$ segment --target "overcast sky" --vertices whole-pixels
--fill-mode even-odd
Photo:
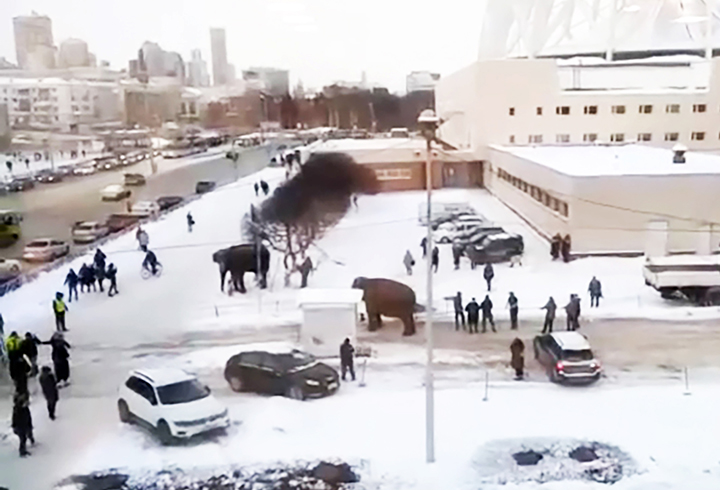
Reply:
[[[226,27],[229,62],[235,65],[237,70],[254,65],[283,67],[289,69],[293,80],[302,79],[306,86],[317,87],[338,80],[359,80],[364,69],[369,81],[384,84],[392,90],[404,90],[405,75],[413,70],[430,70],[448,74],[472,62],[477,54],[484,0],[123,0],[0,0],[0,55],[15,61],[12,18],[35,11],[52,17],[55,45],[70,36],[86,40],[99,60],[108,60],[113,68],[125,68],[129,59],[136,57],[138,48],[146,40],[158,42],[166,50],[178,51],[188,61],[192,48],[201,47],[205,60],[210,60],[208,27]]]

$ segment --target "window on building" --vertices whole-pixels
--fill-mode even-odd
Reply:
[[[567,203],[562,201],[560,203],[560,214],[566,217],[568,217],[569,213],[569,207]]]
[[[679,113],[680,111],[680,105],[678,104],[669,104],[667,105],[666,106],[666,113]]]
[[[705,132],[693,132],[691,136],[691,139],[694,141],[703,141],[705,138]]]
[[[559,143],[569,143],[570,141],[570,135],[568,134],[557,134],[556,137],[556,142]]]
[[[86,105],[83,105],[82,108],[83,111],[89,112],[90,110],[90,106]]]
[[[59,117],[57,116],[55,116],[55,120],[56,122],[59,121]]]
[[[543,141],[543,136],[541,135],[530,135],[528,139],[529,139],[529,143],[536,143],[536,144],[544,142]]]
[[[509,138],[509,142],[510,144],[514,144],[515,142],[515,135],[510,135]]]
[[[625,137],[624,133],[613,133],[615,134],[611,134],[611,142],[624,142],[625,138]]]
[[[706,104],[694,104],[693,107],[693,112],[696,113],[702,113],[706,112],[707,107]]]
[[[665,133],[664,141],[678,141],[679,137],[679,133],[675,132],[671,132],[669,133]]]
[[[379,181],[399,180],[410,180],[412,177],[412,171],[408,168],[396,168],[392,169],[379,169],[375,170],[376,176]]]
[[[650,133],[639,133],[638,136],[638,141],[648,142],[651,141],[652,137],[652,134]]]
[[[612,113],[615,114],[625,114],[626,109],[624,105],[615,105],[613,106],[612,107]]]
[[[597,140],[597,136],[599,136],[595,133],[588,133],[583,135],[583,141],[586,142],[594,142]]]
[[[644,114],[648,114],[652,113],[652,105],[640,105],[639,108],[639,113]]]
[[[79,107],[76,105],[72,105],[71,109],[73,112],[77,112],[79,111]]]
[[[510,116],[514,116],[515,114],[515,109],[514,107],[510,107],[508,112]]]
[[[590,106],[585,106],[584,109],[584,114],[589,115],[596,115],[598,111],[598,107],[596,105],[592,105]]]
[[[557,106],[556,109],[556,114],[559,115],[569,115],[570,113],[570,107],[568,106]]]
[[[543,115],[543,108],[541,107],[536,107],[536,115]]]

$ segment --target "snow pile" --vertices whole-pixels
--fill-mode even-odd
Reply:
[[[617,447],[594,441],[586,441],[574,439],[532,438],[522,439],[500,440],[488,443],[479,452],[474,463],[482,482],[499,484],[533,482],[542,483],[567,480],[586,480],[610,484],[618,482],[621,478],[638,473],[636,465],[632,458]]]
[[[232,469],[219,474],[203,475],[187,473],[180,470],[164,471],[136,476],[130,476],[117,473],[100,473],[69,477],[55,487],[59,490],[203,490],[230,490],[239,489],[262,490],[336,490],[348,488],[347,484],[357,483],[360,478],[349,464],[343,462],[337,463],[323,461],[311,463],[299,463],[265,468],[239,469]]]

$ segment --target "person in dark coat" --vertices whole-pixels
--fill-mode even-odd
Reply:
[[[562,240],[561,234],[557,234],[552,237],[550,251],[553,260],[559,259]]]
[[[20,349],[9,355],[9,374],[14,384],[16,393],[28,393],[28,379],[32,371],[31,365]]]
[[[106,278],[106,272],[105,267],[103,262],[102,267],[97,263],[93,268],[95,278],[96,277],[99,289],[101,293],[104,292],[103,285],[104,281]]]
[[[552,296],[551,296],[546,304],[541,308],[546,310],[546,313],[542,333],[544,334],[548,333],[552,333],[553,329],[553,324],[556,314],[557,306]]]
[[[342,380],[345,381],[346,377],[346,373],[349,371],[353,382],[356,379],[354,369],[354,354],[355,350],[351,343],[349,338],[346,338],[340,347],[341,369]]]
[[[308,255],[303,262],[298,267],[299,272],[300,270],[301,276],[301,288],[307,287],[309,274],[313,271],[313,264],[311,259]]]
[[[37,362],[38,354],[38,346],[42,343],[34,334],[27,332],[24,339],[22,340],[20,348],[22,353],[30,363],[31,369],[30,376],[34,377],[38,372]]]
[[[51,356],[54,365],[55,375],[58,385],[62,383],[68,384],[69,382],[70,371],[69,360],[69,350],[71,347],[69,343],[65,339],[61,332],[56,332],[47,343],[51,345],[52,351]]]
[[[518,304],[518,300],[514,293],[510,291],[507,304],[508,308],[509,306],[511,325],[511,329],[515,331],[518,327],[518,313],[519,309]]]
[[[65,315],[68,308],[63,299],[63,295],[61,292],[57,292],[55,298],[52,303],[53,312],[54,312],[56,324],[56,330],[59,332],[63,332],[68,330],[65,324]]]
[[[186,216],[187,225],[188,229],[188,232],[192,233],[192,229],[195,223],[194,219],[191,213],[189,211]]]
[[[75,271],[71,268],[65,278],[64,284],[68,286],[69,293],[68,302],[72,302],[73,293],[74,293],[76,301],[78,300],[78,295],[77,286],[79,279]]]
[[[95,253],[93,261],[93,265],[94,264],[96,269],[100,269],[105,270],[106,260],[107,257],[105,253],[99,248],[98,248]]]
[[[567,263],[570,261],[571,257],[570,258],[571,244],[571,238],[569,234],[562,239],[561,246],[561,254],[564,262]]]
[[[497,332],[495,327],[494,320],[492,312],[493,304],[491,300],[487,294],[485,298],[480,305],[482,312],[482,333],[486,333],[486,322],[490,321],[489,322],[491,326],[493,332]]]
[[[85,292],[86,287],[89,293],[89,287],[87,277],[87,270],[88,268],[86,264],[82,264],[79,270],[77,275],[80,286],[80,292]]]
[[[256,181],[254,184],[254,190],[257,197],[259,194],[259,185]]]
[[[590,295],[591,301],[591,307],[599,307],[599,300],[602,296],[602,286],[600,281],[594,275],[589,284],[588,290]]]
[[[422,256],[424,259],[427,255],[427,237],[423,237],[420,245],[422,249]]]
[[[491,292],[491,284],[494,277],[494,271],[493,267],[491,263],[487,263],[484,268],[483,275],[484,278],[487,284],[487,290]]]
[[[575,294],[571,294],[570,299],[567,305],[565,306],[567,322],[567,326],[566,327],[568,331],[573,331],[579,329],[580,303],[580,298]]]
[[[466,313],[467,311],[468,327],[469,333],[478,333],[479,313],[480,309],[480,305],[477,303],[475,298],[472,298],[471,302],[469,302],[465,309]]]
[[[459,244],[453,243],[452,247],[452,251],[453,259],[454,269],[457,270],[460,268],[460,261],[463,253],[463,249],[461,245]]]
[[[435,246],[432,251],[432,256],[431,261],[434,272],[437,273],[439,265],[439,250],[437,246]]]
[[[523,379],[524,371],[524,344],[521,339],[515,338],[510,346],[511,354],[511,366],[515,371],[515,379],[519,380]]]
[[[466,330],[465,318],[464,313],[461,292],[457,292],[457,294],[453,298],[453,302],[455,317],[455,326],[457,332],[461,325],[463,330]]]
[[[46,400],[49,418],[55,421],[55,415],[56,407],[59,397],[56,379],[49,366],[43,366],[39,377],[39,381],[44,396]]]
[[[269,193],[269,185],[266,181],[262,180],[260,182],[260,186],[265,196],[266,194],[266,197]]]
[[[406,271],[408,275],[412,275],[413,267],[415,264],[414,257],[413,259],[412,255],[409,250],[406,250],[406,253],[403,259],[403,263],[406,269]]]
[[[14,401],[12,419],[12,427],[13,431],[19,438],[19,453],[22,458],[31,454],[27,450],[27,441],[34,445],[35,441],[33,433],[33,429],[32,418],[29,406],[29,395],[26,391],[25,393],[16,393],[14,397]]]
[[[157,275],[157,269],[158,261],[156,256],[153,251],[147,250],[142,266],[146,269],[150,271],[153,275]]]
[[[106,276],[110,282],[110,285],[108,291],[108,296],[111,297],[118,293],[117,284],[117,269],[113,263],[110,263],[106,272]]]

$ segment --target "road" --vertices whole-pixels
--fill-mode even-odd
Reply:
[[[152,175],[149,160],[125,168],[84,177],[69,179],[59,184],[39,184],[33,190],[0,196],[0,209],[9,209],[23,212],[22,238],[13,246],[0,250],[0,258],[19,258],[26,243],[33,239],[45,237],[59,238],[70,241],[72,225],[78,221],[103,221],[109,214],[125,211],[125,202],[102,202],[98,192],[107,185],[121,183],[125,172],[140,173],[146,176],[147,185],[132,188],[132,201],[153,200],[161,196],[173,195],[188,196],[194,194],[196,181],[211,180],[221,185],[257,171],[267,165],[270,151],[267,147],[244,150],[237,164],[237,172],[233,162],[225,158],[224,153],[199,155],[177,160],[156,159],[159,173]]]

